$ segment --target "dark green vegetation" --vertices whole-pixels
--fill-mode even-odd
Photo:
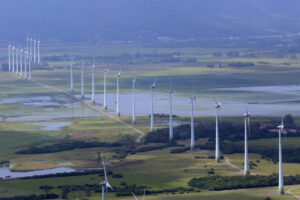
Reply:
[[[264,187],[277,186],[278,184],[278,176],[279,175],[275,174],[274,175],[266,176],[262,176],[258,175],[254,176],[212,176],[199,178],[195,178],[191,179],[188,183],[189,186],[194,187],[201,189],[216,190],[216,191],[221,190],[228,190],[246,188]],[[300,175],[296,175],[298,176],[288,176],[284,177],[284,181],[285,185],[292,185],[299,184],[300,182]]]
[[[44,194],[40,195],[36,195],[22,196],[6,197],[0,198],[0,200],[36,200],[51,199],[55,199],[59,198],[59,195],[55,194]]]
[[[64,141],[60,143],[51,145],[47,145],[42,147],[30,147],[27,149],[22,150],[15,152],[18,154],[36,154],[51,153],[64,151],[78,149],[86,148],[105,147],[118,147],[122,145],[118,143],[94,142],[76,141],[72,140],[74,141],[68,141],[64,142]]]
[[[254,153],[261,154],[262,159],[271,159],[274,163],[278,162],[278,152],[277,145],[264,147],[255,145],[255,140],[266,138],[278,138],[278,130],[273,128],[279,124],[279,120],[270,120],[267,122],[253,122],[250,127],[251,132],[248,136],[248,140],[253,141],[249,146],[249,153]],[[224,121],[220,126],[220,144],[222,153],[227,154],[244,153],[244,125],[241,123],[236,123]],[[214,121],[200,120],[202,121],[197,121],[197,125],[195,127],[195,139],[207,138],[207,142],[199,144],[197,147],[201,149],[211,150],[215,150],[215,125]],[[156,131],[148,133],[145,139],[145,143],[169,143],[169,131],[168,127],[163,129],[157,129]],[[287,138],[300,137],[300,126],[296,125],[294,119],[291,115],[287,115],[284,119],[286,128],[286,132],[283,137]],[[300,148],[293,146],[285,146],[283,153],[283,161],[289,163],[300,163],[299,152],[300,154]],[[181,125],[174,128],[174,142],[181,140],[188,140],[190,137],[190,127],[189,123],[184,125]],[[189,150],[189,148],[178,148],[170,151],[170,153],[183,153]]]

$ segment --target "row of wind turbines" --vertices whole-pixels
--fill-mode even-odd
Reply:
[[[250,174],[248,156],[248,134],[250,134],[250,114],[247,109],[243,116],[244,118],[244,174],[245,176]],[[214,107],[216,110],[216,116],[215,121],[216,125],[215,130],[216,130],[215,141],[215,160],[218,164],[220,161],[220,155],[219,132],[219,124],[221,105],[220,101],[215,103]],[[281,123],[277,128],[279,129],[279,193],[284,194],[283,172],[282,167],[282,156],[281,135],[284,128],[283,117]],[[192,96],[190,99],[191,107],[191,141],[190,145],[191,151],[195,151],[195,143],[194,120],[194,108],[196,103],[197,105],[196,97]],[[169,140],[172,141],[173,139],[173,96],[175,92],[172,88],[169,92],[169,101],[170,105],[169,114]],[[153,83],[150,87],[151,91],[151,101],[150,124],[150,130],[154,132],[154,93],[156,86],[156,78]],[[119,86],[120,82],[121,72],[120,70],[116,75],[116,112],[117,116],[120,116],[120,103],[119,94],[120,90]],[[135,92],[136,76],[132,80],[132,123],[135,124],[136,123],[135,104]],[[106,69],[102,72],[104,72],[104,90],[103,109],[107,110],[106,88],[107,74],[110,70]],[[92,103],[95,104],[95,61],[92,67]],[[84,100],[85,97],[84,88],[84,59],[81,66],[81,96]],[[70,88],[72,92],[74,91],[73,76],[73,59],[70,69]]]
[[[40,40],[39,40],[32,38],[26,37],[26,46],[24,49],[22,45],[14,45],[16,44],[10,42],[8,46],[8,70],[13,73],[14,73],[21,78],[31,80],[32,70],[32,63],[36,63],[40,64]]]

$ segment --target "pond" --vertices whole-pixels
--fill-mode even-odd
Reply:
[[[45,120],[52,120],[65,118],[88,117],[95,117],[102,116],[101,113],[95,111],[91,109],[85,105],[79,102],[74,101],[69,97],[63,94],[57,93],[51,94],[37,94],[15,95],[0,95],[0,110],[5,110],[5,115],[8,116],[6,120],[10,121]]]
[[[8,179],[19,178],[36,176],[41,175],[47,175],[63,173],[80,172],[90,170],[97,170],[102,168],[84,168],[86,169],[80,168],[75,168],[61,167],[49,169],[37,170],[21,172],[15,172],[10,170],[11,166],[5,165],[7,166],[4,166],[0,167],[0,178],[4,179]],[[67,162],[65,163],[60,163],[59,165],[63,166],[70,165],[74,165],[71,163]]]
[[[39,175],[47,175],[59,173],[66,173],[75,172],[76,170],[76,169],[64,167],[55,168],[51,169],[38,170],[22,172],[15,172],[11,171],[9,166],[3,166],[1,167],[0,168],[0,178],[6,179],[17,178],[29,177]]]
[[[71,122],[49,122],[45,121],[47,122],[37,122],[23,123],[21,124],[27,125],[42,126],[42,128],[34,129],[29,129],[32,131],[40,130],[47,131],[59,131],[61,127],[68,126],[72,124]]]

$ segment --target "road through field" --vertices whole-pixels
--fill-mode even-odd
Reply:
[[[292,192],[292,190],[299,189],[300,187],[293,187],[289,189],[288,188],[287,193],[292,195],[298,200],[300,200],[300,196],[295,194],[295,193]]]
[[[140,134],[138,138],[137,137],[136,142],[140,143],[142,139],[145,135],[145,133],[131,125],[132,124],[129,124],[119,118],[108,113],[92,104],[84,101],[83,99],[75,97],[74,95],[67,92],[61,89],[59,89],[49,85],[36,81],[32,80],[32,82],[39,85],[54,91],[58,92],[63,93],[68,96],[86,105],[92,109],[98,112],[99,112],[105,116],[110,118],[121,123],[122,124],[133,130],[139,134]]]

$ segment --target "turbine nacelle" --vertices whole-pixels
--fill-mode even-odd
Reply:
[[[245,112],[243,116],[246,118],[249,118],[250,117],[250,113],[248,111],[246,112]]]
[[[191,104],[192,102],[196,102],[196,97],[194,96],[193,95],[190,99]]]
[[[117,72],[119,73],[115,76],[119,78],[121,76],[121,72]]]
[[[221,103],[219,102],[218,101],[216,105],[213,106],[218,109],[221,108]]]
[[[277,127],[278,129],[283,130],[284,129],[284,125],[283,118],[282,116],[281,124],[278,126]]]
[[[150,86],[153,90],[155,88],[156,82],[156,78],[155,80],[151,86]]]
[[[169,93],[172,94],[176,92],[174,90],[170,90]]]

